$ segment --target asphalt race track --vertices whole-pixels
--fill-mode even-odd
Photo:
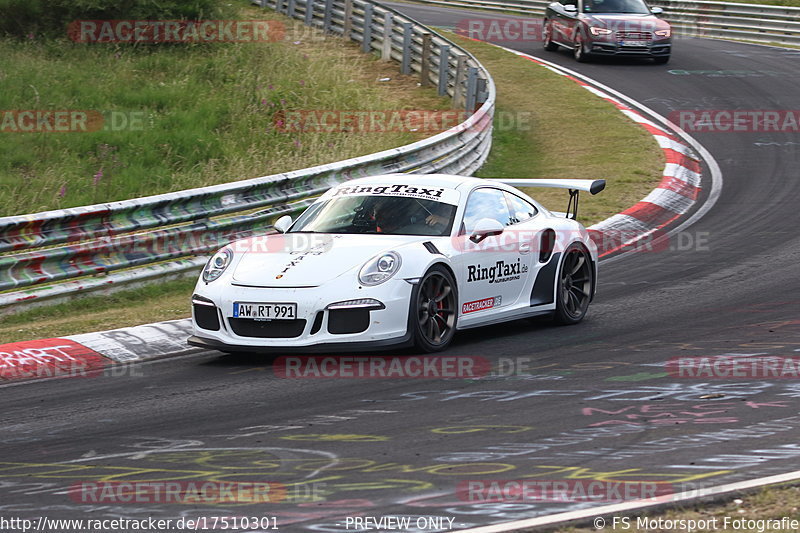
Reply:
[[[482,356],[510,374],[479,379],[281,379],[267,358],[205,354],[130,366],[112,377],[51,380],[3,387],[0,474],[0,506],[3,516],[66,518],[157,518],[241,516],[275,517],[282,531],[367,531],[346,521],[346,517],[450,517],[456,529],[602,505],[599,501],[486,502],[458,488],[473,480],[592,481],[658,481],[669,490],[722,484],[797,470],[800,463],[800,381],[789,379],[671,378],[663,365],[673,357],[753,354],[800,357],[800,136],[795,132],[699,132],[692,134],[717,158],[725,183],[714,209],[660,250],[627,255],[602,264],[599,293],[585,322],[575,327],[553,327],[544,322],[523,321],[459,333],[447,356]],[[566,51],[546,53],[539,43],[522,43],[521,50],[577,70],[666,115],[675,110],[800,110],[800,51],[678,37],[670,64],[610,60],[578,65]],[[283,502],[253,505],[87,501],[67,492],[75,483],[174,480],[277,482],[286,487]],[[489,17],[493,14],[395,4],[424,23],[452,27],[463,17]]]

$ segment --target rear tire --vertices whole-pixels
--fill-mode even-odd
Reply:
[[[446,349],[452,340],[456,329],[458,297],[456,284],[453,277],[447,269],[440,265],[434,265],[413,288],[409,316],[409,327],[412,331],[413,342],[417,348],[425,352],[436,352]]]
[[[556,292],[556,309],[554,315],[554,321],[558,324],[566,325],[578,323],[583,319],[588,309],[592,291],[594,271],[591,262],[590,255],[584,246],[578,243],[573,243],[565,250],[558,278]]]

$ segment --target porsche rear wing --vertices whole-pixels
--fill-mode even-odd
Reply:
[[[506,178],[498,178],[497,180],[505,184],[515,187],[528,187],[561,188],[568,189],[570,197],[565,215],[567,218],[576,219],[577,215],[579,195],[580,191],[590,192],[593,196],[604,190],[607,181],[600,179],[595,180],[587,179],[528,179]]]

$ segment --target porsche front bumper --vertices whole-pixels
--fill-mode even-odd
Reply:
[[[316,351],[310,348],[355,350],[410,343],[408,328],[409,303],[414,285],[402,279],[393,279],[375,287],[361,287],[348,291],[334,285],[308,288],[269,288],[240,286],[224,283],[219,285],[198,283],[192,301],[194,334],[188,341],[190,345],[226,351],[249,351],[264,352],[291,349]],[[233,317],[234,302],[280,302],[297,304],[296,318],[290,319],[257,320]]]

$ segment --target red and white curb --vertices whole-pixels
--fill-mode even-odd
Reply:
[[[192,333],[191,319],[182,319],[119,329],[53,338],[4,344],[0,345],[0,383],[12,381],[53,378],[80,377],[89,377],[101,375],[116,364],[128,363],[175,356],[201,350],[187,346],[186,340]]]
[[[623,251],[651,251],[666,244],[662,237],[666,235],[665,228],[680,219],[694,207],[701,190],[701,158],[710,169],[712,181],[712,191],[703,209],[703,215],[718,198],[721,185],[721,174],[712,156],[693,139],[668,120],[616,91],[574,71],[539,58],[505,47],[498,47],[538,64],[577,83],[597,96],[611,103],[625,115],[648,131],[655,139],[664,153],[666,162],[659,185],[637,204],[588,228],[598,246],[600,257]],[[645,110],[649,116],[659,119],[665,126],[659,125],[644,116],[638,109]]]

